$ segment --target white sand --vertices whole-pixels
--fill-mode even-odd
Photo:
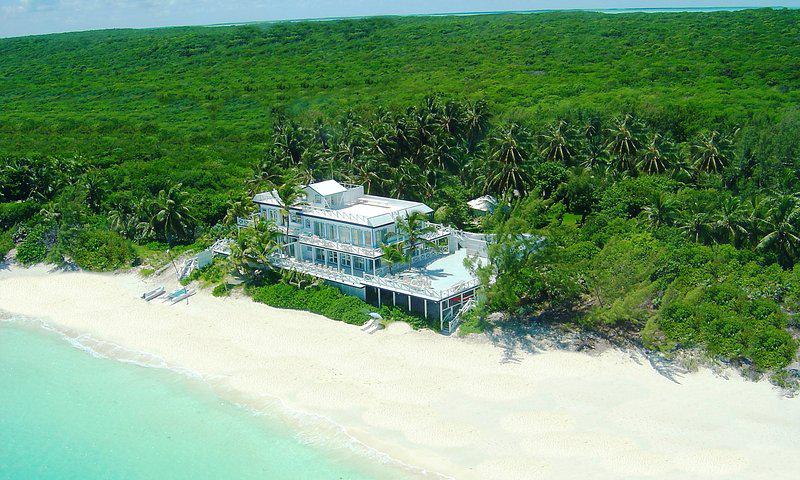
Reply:
[[[47,274],[42,270],[15,270],[0,274],[0,310],[43,318],[62,329],[83,334],[162,357],[167,363],[218,378],[219,385],[248,398],[274,395],[298,410],[323,415],[344,426],[352,436],[404,462],[463,479],[608,479],[631,478],[685,479],[795,479],[800,471],[800,400],[784,398],[766,382],[749,382],[735,375],[726,380],[707,371],[679,376],[676,383],[655,372],[648,363],[612,349],[598,356],[560,351],[517,354],[518,362],[501,362],[505,352],[489,343],[473,342],[405,330],[400,324],[370,336],[355,327],[306,313],[277,310],[242,299],[217,299],[202,293],[183,305],[148,304],[136,296],[147,287],[133,275],[101,275],[81,273]]]

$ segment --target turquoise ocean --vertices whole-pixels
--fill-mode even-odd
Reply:
[[[0,479],[80,479],[84,480],[149,479],[315,479],[390,480],[410,478],[412,473],[361,452],[345,440],[316,427],[291,425],[278,413],[255,413],[222,399],[208,385],[172,371],[135,365],[91,354],[59,334],[46,330],[32,321],[0,321]]]

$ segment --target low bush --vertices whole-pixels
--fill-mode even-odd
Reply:
[[[83,269],[99,271],[111,271],[129,266],[136,256],[130,242],[113,231],[96,229],[79,231],[70,248],[69,253],[75,263]]]
[[[0,230],[8,229],[16,224],[21,223],[33,216],[39,210],[39,205],[32,201],[26,201],[22,202],[0,203]]]
[[[30,265],[44,261],[48,252],[48,244],[46,238],[52,229],[49,225],[39,224],[30,229],[22,242],[18,245],[17,249],[16,260],[25,265]]]
[[[282,308],[308,311],[322,315],[332,319],[355,325],[362,325],[368,321],[371,308],[369,305],[357,298],[343,294],[337,289],[326,285],[302,289],[285,283],[279,283],[258,287],[251,287],[248,291],[254,300],[277,308]]]
[[[212,295],[216,297],[218,297],[229,296],[231,287],[230,285],[224,283],[217,285],[212,291]]]
[[[0,232],[0,263],[4,260],[10,250],[14,248],[14,243],[12,238],[10,232]]]

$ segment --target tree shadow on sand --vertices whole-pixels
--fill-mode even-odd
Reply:
[[[677,362],[658,353],[649,351],[629,340],[611,339],[596,333],[566,329],[560,323],[534,317],[526,320],[509,320],[501,323],[499,327],[485,334],[493,345],[502,351],[499,363],[520,363],[524,356],[555,350],[577,352],[583,352],[589,355],[599,355],[609,349],[616,349],[627,354],[631,360],[641,365],[648,363],[653,370],[674,383],[680,383],[681,377],[689,371]]]

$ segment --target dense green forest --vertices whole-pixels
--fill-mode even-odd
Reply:
[[[208,241],[226,233],[231,220],[248,209],[248,194],[291,177],[302,180],[336,177],[365,184],[374,193],[423,200],[436,210],[436,221],[499,234],[490,264],[479,273],[496,278],[477,313],[502,310],[526,319],[537,315],[640,340],[648,347],[665,351],[702,346],[714,357],[754,366],[755,370],[779,370],[794,361],[797,348],[795,312],[800,295],[800,197],[800,12],[751,9],[739,12],[610,15],[578,13],[419,18],[388,18],[225,27],[91,32],[0,40],[0,255],[16,245],[18,261],[70,260],[87,269],[118,269],[165,247]],[[501,198],[502,207],[475,227],[465,201],[486,192]],[[478,314],[468,327],[486,326]]]

